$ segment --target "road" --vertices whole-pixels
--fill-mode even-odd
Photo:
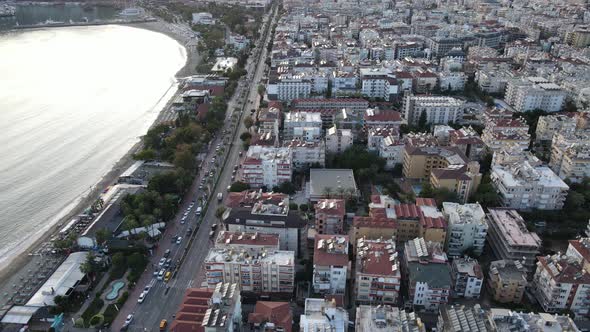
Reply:
[[[217,222],[215,213],[220,204],[215,197],[218,192],[226,193],[226,189],[231,183],[232,172],[239,159],[239,153],[242,149],[242,144],[238,134],[246,130],[242,120],[242,115],[248,115],[250,109],[255,109],[259,98],[257,87],[264,73],[267,50],[266,46],[271,38],[271,29],[265,29],[266,33],[259,41],[254,53],[248,61],[246,68],[248,75],[240,83],[228,105],[226,126],[223,131],[231,134],[217,136],[211,144],[202,168],[180,210],[179,214],[166,230],[158,248],[152,257],[150,263],[157,265],[165,250],[170,248],[172,261],[176,262],[186,250],[186,259],[178,268],[175,276],[167,283],[160,281],[154,281],[153,268],[150,266],[140,279],[135,289],[131,292],[128,300],[112,325],[115,332],[124,324],[125,317],[130,313],[134,313],[134,319],[129,327],[128,331],[158,331],[160,319],[166,319],[171,323],[187,288],[199,287],[204,278],[201,268],[206,255],[212,244],[209,235],[211,225]],[[210,202],[202,220],[193,213],[203,192],[197,190],[204,175],[208,173],[213,166],[211,159],[217,155],[215,148],[220,142],[225,149],[227,162],[216,169],[217,182],[212,183],[213,188],[207,197]],[[154,284],[143,303],[139,304],[137,300],[144,287],[153,282]],[[197,202],[189,214],[184,225],[179,222],[192,200]],[[277,10],[276,5],[265,19],[264,28],[276,18]],[[236,128],[232,124],[232,112],[238,107],[241,111]],[[188,227],[196,229],[199,222],[200,224],[191,243],[186,235]],[[184,238],[180,245],[171,243],[177,234]],[[223,139],[232,140],[229,146],[222,143]]]

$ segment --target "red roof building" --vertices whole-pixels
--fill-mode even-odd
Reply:
[[[250,313],[248,317],[248,322],[253,327],[255,331],[277,331],[277,328],[281,328],[284,332],[291,332],[293,324],[293,315],[289,302],[281,302],[259,301],[256,304],[254,312]]]
[[[320,199],[315,206],[315,223],[316,231],[320,234],[342,234],[343,230],[344,220],[346,212],[345,207],[345,201],[342,199]]]

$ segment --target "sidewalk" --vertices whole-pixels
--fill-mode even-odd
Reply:
[[[97,293],[101,291],[104,286],[109,279],[109,270],[104,274],[102,278],[99,282],[93,289],[90,293],[85,301],[77,312],[71,315],[68,315],[64,320],[64,331],[94,331],[97,329],[91,328],[78,328],[74,327],[74,321],[80,317],[88,307],[95,297]]]

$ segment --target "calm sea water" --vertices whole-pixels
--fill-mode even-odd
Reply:
[[[16,16],[8,18],[0,18],[0,30],[13,28],[16,24],[23,25],[30,25],[45,22],[48,20],[64,22],[80,22],[100,20],[106,20],[116,18],[120,10],[112,7],[104,6],[82,6],[74,4],[62,5],[18,5],[16,8]]]
[[[140,29],[120,26],[61,28],[0,34],[0,266],[6,265],[8,257],[26,247],[73,207],[78,201],[144,134],[176,87],[174,75],[186,63],[186,51],[178,42],[164,35]]]

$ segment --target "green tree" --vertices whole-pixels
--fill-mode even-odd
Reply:
[[[99,245],[104,243],[108,239],[110,238],[111,233],[105,228],[101,228],[97,230],[95,235],[96,239],[96,240]]]
[[[136,272],[141,272],[141,271],[145,266],[147,260],[146,260],[145,256],[137,252],[136,252],[132,254],[127,258],[127,262],[130,268]]]
[[[294,194],[296,192],[296,188],[294,184],[292,182],[288,182],[287,181],[283,182],[277,186],[273,187],[273,191],[290,195]]]
[[[289,205],[289,209],[294,211],[298,210],[298,205],[295,203],[290,203]]]
[[[265,86],[263,84],[259,84],[257,88],[258,92],[258,93],[261,97],[261,99],[264,95],[265,91]]]
[[[153,149],[143,149],[143,150],[139,152],[133,156],[135,160],[152,160],[156,159],[156,151]]]
[[[101,266],[96,260],[96,255],[92,254],[94,253],[89,253],[87,256],[86,260],[80,267],[81,272],[85,273],[86,274],[92,274],[96,273],[100,271],[102,267]]]
[[[243,132],[240,136],[240,138],[242,141],[246,141],[251,139],[252,135],[252,134],[248,132]]]
[[[420,131],[426,131],[428,130],[427,115],[426,111],[424,110],[422,110],[418,122],[418,127]]]
[[[190,145],[186,144],[183,144],[178,146],[175,153],[174,162],[175,166],[187,170],[193,170],[195,167],[195,158],[192,153]]]
[[[243,122],[244,122],[245,127],[248,129],[250,129],[254,123],[253,118],[250,116],[246,116]]]
[[[230,188],[230,192],[241,192],[250,189],[250,187],[248,184],[241,182],[238,181],[233,183]]]

